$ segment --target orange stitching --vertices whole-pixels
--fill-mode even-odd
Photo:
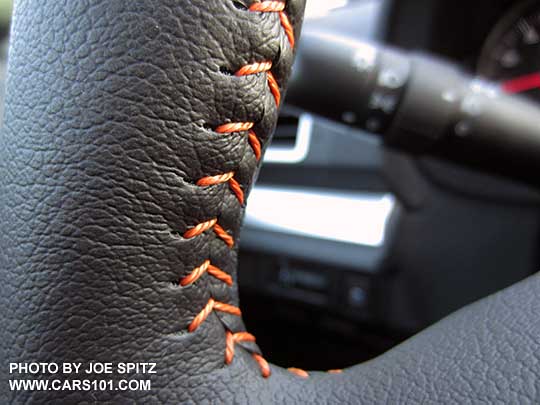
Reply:
[[[203,177],[196,182],[197,186],[206,186],[215,185],[227,182],[234,176],[234,172],[228,172],[230,173],[219,174],[221,175]]]
[[[304,378],[308,378],[309,376],[309,374],[304,370],[299,368],[291,367],[287,370],[294,374],[300,377]]]
[[[338,374],[343,373],[343,370],[341,369],[330,369],[332,370],[328,370],[327,373],[334,374]]]
[[[261,154],[261,145],[254,131],[253,130],[249,130],[248,135],[248,139],[251,146],[254,152],[257,161],[260,160]]]
[[[240,184],[233,178],[232,177],[229,181],[229,185],[231,189],[236,196],[242,206],[244,203],[244,193],[242,189]]]
[[[188,328],[188,331],[191,332],[195,331],[207,318],[213,310],[219,311],[231,314],[237,316],[241,316],[241,312],[239,308],[228,304],[216,301],[214,299],[210,298],[206,305],[192,321]]]
[[[223,124],[217,127],[215,131],[222,134],[229,133],[239,132],[248,130],[248,136],[249,142],[253,150],[257,160],[261,159],[260,158],[261,152],[261,148],[260,143],[255,133],[251,128],[254,126],[254,122],[238,122],[232,123]]]
[[[228,366],[231,363],[234,356],[234,344],[235,346],[234,336],[230,331],[226,331],[226,341],[225,358],[225,362]]]
[[[232,305],[216,301],[214,301],[214,309],[218,311],[225,312],[233,315],[240,316],[241,316],[241,309]]]
[[[225,360],[226,364],[230,364],[232,362],[234,355],[234,344],[246,341],[247,342],[255,342],[255,337],[251,334],[247,332],[238,332],[234,334],[227,330],[226,337],[226,345]]]
[[[272,67],[272,62],[270,61],[267,61],[263,62],[257,62],[243,66],[234,74],[237,76],[242,76],[260,73],[265,72],[269,72]]]
[[[201,187],[220,184],[228,182],[231,189],[236,196],[242,206],[244,202],[244,194],[242,189],[239,183],[233,178],[235,172],[231,172],[227,173],[214,176],[210,176],[204,177],[198,180],[196,184]]]
[[[190,229],[184,232],[183,237],[187,239],[189,239],[199,235],[211,228],[217,223],[217,219],[215,218],[201,223]]]
[[[206,260],[203,264],[197,267],[188,275],[181,280],[180,283],[181,286],[185,286],[193,283],[199,278],[207,271],[210,264],[210,260]]]
[[[214,305],[214,301],[211,297],[206,305],[192,321],[189,326],[188,329],[189,332],[192,332],[197,329],[200,325],[208,316],[213,309]]]
[[[252,4],[249,8],[250,11],[269,12],[280,12],[284,10],[285,6],[284,2],[278,1],[263,1],[261,2],[257,2]]]
[[[212,228],[213,228],[216,235],[222,239],[227,245],[231,249],[234,245],[234,240],[232,236],[220,226],[217,222],[217,218],[215,218],[210,220],[203,222],[188,230],[184,232],[183,237],[189,239],[199,235]]]
[[[237,76],[242,76],[260,73],[263,72],[267,72],[267,79],[269,87],[273,96],[275,100],[276,105],[279,106],[281,98],[281,95],[278,83],[271,71],[272,65],[271,61],[266,62],[258,62],[246,65],[239,69],[235,74]]]
[[[234,245],[234,240],[231,235],[226,232],[220,225],[216,223],[214,226],[214,232],[226,243],[229,248],[232,248]]]
[[[295,42],[293,27],[285,11],[285,3],[281,1],[270,1],[266,0],[250,5],[249,10],[253,12],[278,12],[281,24],[289,41],[290,45],[294,48]],[[266,72],[268,85],[278,108],[281,100],[279,84],[271,71],[272,67],[272,61],[265,61],[248,64],[240,68],[234,75],[242,76]],[[189,333],[195,331],[207,318],[213,310],[224,312],[241,317],[241,312],[239,308],[210,298],[206,305],[194,318],[188,328]],[[223,134],[237,132],[248,131],[248,140],[258,161],[261,156],[261,143],[253,130],[254,122],[234,122],[220,125],[214,131]],[[229,285],[233,283],[232,278],[226,273],[211,264],[209,259],[202,264],[181,280],[180,284],[184,286],[194,283],[206,272]],[[231,189],[241,203],[244,204],[244,193],[239,183],[234,178],[234,171],[222,174],[204,177],[198,180],[196,184],[202,187],[220,184],[228,182]],[[184,238],[192,238],[201,234],[211,228],[231,249],[234,244],[234,239],[217,222],[217,218],[203,222],[188,230],[183,234]],[[226,337],[225,364],[229,364],[233,361],[235,344],[241,342],[255,342],[255,337],[247,332],[241,332],[233,333],[227,330]],[[258,364],[261,370],[261,374],[265,378],[269,377],[271,373],[270,366],[262,356],[256,353],[252,353],[252,357]],[[295,368],[289,368],[290,372],[305,378],[309,376],[306,371]],[[332,374],[341,370],[329,370]]]
[[[271,371],[268,363],[261,355],[254,353],[253,352],[252,356],[257,363],[258,363],[261,370],[261,373],[264,378],[268,378],[271,374]]]
[[[223,271],[217,267],[210,264],[208,268],[208,274],[209,274],[218,279],[221,281],[225,282],[227,285],[231,286],[233,285],[233,281],[231,276]]]
[[[227,285],[232,286],[233,282],[231,276],[223,271],[217,267],[212,265],[209,260],[205,260],[203,264],[197,267],[188,275],[183,278],[180,282],[180,286],[186,286],[195,282],[206,272],[221,281],[225,282]]]
[[[256,341],[255,337],[251,334],[247,332],[238,332],[234,334],[227,330],[226,337],[225,364],[229,365],[232,361],[234,356],[235,344],[241,342],[254,342]],[[270,376],[271,372],[270,368],[267,362],[261,355],[252,352],[252,356],[259,365],[263,377],[266,378]]]
[[[276,105],[277,106],[279,107],[281,98],[281,95],[279,87],[277,81],[272,73],[273,72],[268,72],[267,75],[268,84],[272,94],[274,97]]]
[[[255,154],[257,160],[259,160],[261,155],[261,147],[260,142],[254,131],[251,129],[255,123],[252,122],[239,122],[235,123],[229,123],[218,126],[215,131],[222,134],[229,133],[239,132],[248,130],[248,138],[251,146]]]
[[[229,123],[223,124],[219,126],[215,129],[216,132],[221,133],[231,133],[245,131],[250,129],[254,126],[254,122],[238,122],[234,123]]]
[[[284,12],[279,12],[280,20],[290,44],[291,47],[294,48],[295,44],[294,30],[290,21],[288,17]]]
[[[285,9],[285,4],[280,1],[263,1],[261,2],[253,3],[249,8],[250,11],[259,12],[278,12],[279,14],[281,24],[285,32],[291,46],[294,48],[295,42],[294,34],[294,30],[290,21],[287,15],[283,10]]]

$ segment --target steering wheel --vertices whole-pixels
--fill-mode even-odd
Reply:
[[[5,118],[0,147],[1,289],[1,403],[102,401],[160,403],[540,403],[540,280],[538,275],[461,310],[376,359],[349,369],[319,372],[280,368],[267,363],[242,321],[237,292],[236,265],[239,232],[247,196],[273,130],[292,62],[304,7],[303,0],[109,0],[65,1],[19,0],[15,7],[9,60]],[[9,379],[30,378],[9,370],[8,363],[53,363],[155,363],[151,371],[138,369],[129,374],[87,374],[53,375],[43,371],[31,378],[56,379],[150,379],[151,390],[12,390]],[[284,340],[288,330],[274,325]]]

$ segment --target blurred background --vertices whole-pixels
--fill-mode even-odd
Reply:
[[[539,192],[529,186],[455,165],[439,159],[402,153],[385,147],[375,135],[346,126],[347,117],[334,123],[287,105],[287,98],[259,177],[251,195],[242,234],[239,277],[242,307],[248,330],[254,333],[265,355],[276,364],[314,369],[343,367],[370,359],[461,307],[509,285],[537,271],[539,267]],[[440,57],[466,71],[502,85],[536,101],[540,101],[540,1],[489,0],[351,0],[321,1],[309,0],[303,31],[316,30]]]

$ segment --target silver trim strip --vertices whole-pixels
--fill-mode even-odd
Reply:
[[[313,118],[310,114],[300,114],[295,144],[293,148],[282,147],[269,145],[263,160],[268,163],[273,163],[290,164],[302,162],[308,155],[311,137],[313,122]]]
[[[379,247],[384,245],[388,222],[395,207],[395,199],[391,194],[331,191],[316,189],[299,189],[259,186],[252,189],[246,211],[245,222],[247,228],[306,236],[312,238],[329,240],[373,247]]]

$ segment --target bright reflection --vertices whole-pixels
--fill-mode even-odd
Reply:
[[[331,11],[337,8],[343,7],[347,5],[348,0],[308,0],[306,5],[305,14],[305,18],[318,18],[326,16]]]
[[[305,189],[301,190],[258,186],[251,192],[247,208],[245,222],[248,227],[343,242],[376,247],[383,244],[387,224],[395,204],[393,196],[386,194],[331,192],[314,189]]]

